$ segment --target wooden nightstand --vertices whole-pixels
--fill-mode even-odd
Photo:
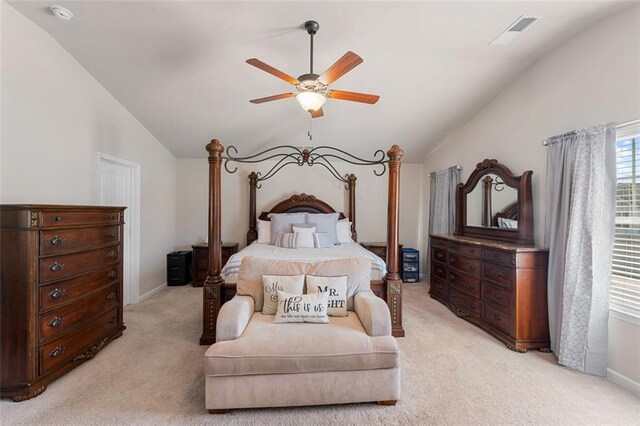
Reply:
[[[386,257],[387,249],[386,242],[360,242],[360,245],[383,259],[386,263]],[[400,269],[401,263],[402,249],[403,245],[400,243],[398,251],[398,266]]]
[[[199,243],[192,246],[193,251],[192,270],[192,287],[202,287],[207,276],[208,272],[208,243]],[[222,243],[222,265],[224,266],[232,255],[238,252],[239,244],[237,243]]]

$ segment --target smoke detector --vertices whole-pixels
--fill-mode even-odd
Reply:
[[[538,21],[542,17],[530,16],[521,16],[506,29],[501,33],[499,34],[497,38],[492,41],[489,45],[496,46],[502,46],[507,44],[514,40],[518,36],[528,29]]]
[[[57,5],[51,5],[50,8],[51,13],[58,18],[62,20],[68,21],[72,19],[74,15],[73,14],[70,10],[61,6]]]

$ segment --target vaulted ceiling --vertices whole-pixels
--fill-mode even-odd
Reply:
[[[167,2],[59,1],[76,15],[70,22],[58,20],[48,12],[49,1],[18,1],[9,3],[48,32],[86,68],[105,88],[172,152],[179,158],[205,157],[204,145],[213,137],[237,146],[243,155],[276,144],[337,146],[363,156],[396,143],[405,148],[407,162],[419,162],[451,129],[469,119],[536,59],[595,21],[626,6],[624,2],[480,2],[237,2],[171,1]],[[359,54],[365,62],[335,83],[333,88],[381,95],[380,101],[374,106],[328,99],[324,117],[313,121],[313,142],[306,137],[312,121],[293,98],[260,105],[249,104],[249,99],[287,92],[291,86],[245,63],[252,56],[294,76],[308,72],[309,38],[300,25],[311,18],[320,22],[320,30],[315,39],[315,72],[321,72],[349,49]],[[543,16],[540,22],[506,47],[492,47],[487,44],[521,15]]]

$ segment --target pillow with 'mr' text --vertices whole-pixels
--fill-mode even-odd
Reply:
[[[328,315],[333,316],[347,316],[347,299],[346,295],[348,278],[346,275],[342,276],[326,276],[306,275],[307,294],[322,293],[328,293]]]

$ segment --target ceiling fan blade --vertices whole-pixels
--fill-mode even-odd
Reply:
[[[348,51],[321,75],[318,79],[320,82],[326,85],[330,85],[358,65],[363,62],[362,58],[353,52]]]
[[[276,69],[265,63],[255,58],[251,58],[245,62],[249,64],[260,69],[277,77],[293,85],[297,85],[301,83],[295,78],[281,71]]]
[[[274,95],[266,97],[250,100],[251,103],[258,104],[288,98],[294,97],[297,95],[293,93],[284,93],[282,94]]]
[[[323,110],[324,109],[320,108],[316,111],[310,111],[311,117],[314,118],[319,118],[324,116]]]
[[[377,95],[368,94],[353,92],[337,90],[331,90],[327,93],[327,97],[334,99],[350,101],[370,104],[374,104],[381,98]]]

